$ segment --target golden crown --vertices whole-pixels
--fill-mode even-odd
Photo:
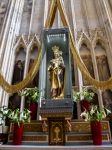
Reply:
[[[54,53],[54,54],[58,54],[62,55],[62,51],[60,51],[58,45],[57,47],[56,45],[52,47],[52,49]]]

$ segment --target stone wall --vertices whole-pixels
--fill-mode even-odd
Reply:
[[[40,41],[42,32],[50,5],[50,0],[0,0],[0,61],[1,71],[7,81],[10,83],[12,82],[13,73],[16,57],[16,52],[22,41],[23,45],[25,46],[25,50],[27,58],[26,59],[27,61],[25,65],[26,68],[24,73],[24,77],[26,76],[28,65],[28,60],[29,48],[28,46],[32,39],[36,34],[36,38]],[[97,59],[97,51],[99,51],[99,55],[103,55],[101,49],[105,51],[106,64],[108,72],[108,79],[112,74],[112,67],[111,63],[112,53],[112,23],[112,5],[111,1],[107,0],[67,0],[61,0],[64,4],[66,12],[76,43],[77,50],[80,52],[80,48],[84,45],[89,49],[91,57],[91,61],[93,65],[93,71],[95,79],[99,80],[100,76],[99,75]],[[83,78],[75,63],[75,60],[73,60],[74,66],[75,86],[72,88],[77,89],[81,89],[83,85]],[[9,94],[0,89],[0,105],[8,105]],[[57,11],[56,18],[54,22],[53,27],[57,28],[59,27],[63,27],[60,17],[59,11]],[[99,104],[102,108],[103,104],[102,95],[102,91],[94,89],[91,85],[87,85],[95,91],[98,96]],[[22,99],[21,107],[23,107],[23,101]],[[86,52],[85,50],[85,55],[87,55]],[[96,46],[99,45],[99,49],[98,46]]]

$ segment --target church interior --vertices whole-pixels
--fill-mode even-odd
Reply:
[[[84,144],[85,149],[93,150],[97,144],[102,146],[97,147],[102,150],[111,150],[112,134],[112,61],[111,63],[112,55],[112,0],[0,0],[0,144],[0,149],[13,150],[18,144],[20,149],[39,149],[49,149],[49,145],[53,149],[57,148],[61,150],[61,146],[68,148],[80,150],[84,147],[77,147]],[[22,124],[18,120],[10,122],[10,117],[12,121],[16,115],[12,119],[11,117],[14,113],[17,109],[19,116],[23,110],[28,114],[30,109],[30,111],[34,110],[34,116],[30,116],[31,121],[27,123],[28,118],[24,118],[24,129],[18,131],[18,133],[23,132],[22,140],[19,144],[18,140],[12,141],[18,137],[12,134],[16,128],[14,122],[19,123],[19,128]],[[95,119],[100,123],[102,131],[101,132],[101,136],[97,139],[96,144],[92,141],[91,125],[90,121],[94,121]],[[33,105],[29,108],[30,104],[28,100],[31,95],[20,94],[25,90],[23,89],[33,89],[37,90],[39,95],[35,95],[38,102],[35,106]],[[89,104],[84,101],[84,106],[82,106],[84,96],[84,92],[86,92],[93,95]],[[98,117],[100,118],[92,118],[89,113],[95,108]],[[8,126],[8,133],[3,132],[3,126]],[[5,113],[4,111],[9,112],[9,119]],[[90,105],[88,110],[86,109],[86,105]],[[6,119],[4,124],[1,120]],[[102,142],[98,142],[101,137]],[[86,120],[87,115],[89,116],[88,120]],[[86,116],[80,117],[86,113]],[[98,133],[96,129],[95,134]],[[107,112],[108,109],[109,115]]]

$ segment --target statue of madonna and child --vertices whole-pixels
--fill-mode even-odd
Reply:
[[[64,61],[62,56],[62,52],[59,48],[58,46],[54,46],[52,47],[53,55],[53,59],[51,59],[49,64],[48,66],[49,78],[51,86],[51,98],[54,99],[63,99],[64,97],[64,89],[65,73],[65,68]]]

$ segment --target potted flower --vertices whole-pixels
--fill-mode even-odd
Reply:
[[[81,117],[85,119],[85,121],[90,121],[91,132],[92,134],[93,144],[97,145],[101,145],[102,143],[102,133],[101,120],[105,118],[107,116],[105,115],[110,113],[110,111],[104,108],[100,109],[97,105],[93,105],[93,107],[92,105],[90,111],[85,110],[85,111],[81,113]]]
[[[79,102],[80,100],[81,108],[81,112],[85,111],[85,109],[89,111],[90,110],[90,106],[92,99],[93,101],[94,93],[90,91],[85,88],[81,91],[79,92],[73,92],[73,98],[75,102]]]
[[[23,131],[24,130],[23,127],[24,123],[30,122],[30,111],[27,109],[25,107],[23,111],[20,111],[18,108],[13,111],[11,111],[9,115],[8,116],[8,117],[13,124],[14,122],[13,126],[14,124],[13,133],[13,144],[16,145],[20,145],[22,143]]]
[[[8,117],[9,112],[10,114],[10,108],[9,110],[6,106],[2,106],[1,108],[0,106],[0,130],[1,138],[1,142],[5,143],[7,141],[8,133],[9,126],[6,124],[6,121]]]
[[[94,95],[95,94],[86,88],[85,88],[81,91],[81,95],[83,99],[81,101],[81,111],[83,112],[85,109],[89,111],[90,110],[90,106],[94,96]]]
[[[74,102],[79,102],[80,101],[81,93],[82,92],[77,92],[73,91],[73,98]]]
[[[31,120],[36,120],[37,118],[37,114],[38,102],[40,98],[40,92],[38,88],[36,87],[32,88],[26,88],[22,90],[23,91],[19,93],[21,94],[19,95],[24,96],[27,98],[27,101],[29,105],[29,109],[31,112]]]

